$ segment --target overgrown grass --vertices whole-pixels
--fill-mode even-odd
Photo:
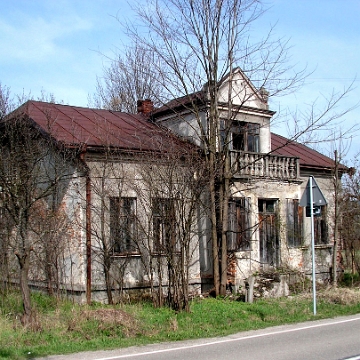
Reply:
[[[67,301],[62,301],[39,294],[33,294],[32,299],[36,320],[31,328],[25,329],[20,325],[21,301],[19,294],[14,292],[0,294],[0,359],[26,359],[54,354],[60,354],[83,351],[107,349],[165,341],[172,341],[225,335],[236,332],[283,324],[350,314],[360,313],[360,291],[342,289],[335,291],[325,290],[318,293],[317,317],[313,315],[311,294],[278,299],[263,299],[251,304],[225,299],[197,299],[191,302],[191,313],[177,313],[167,308],[155,309],[149,302],[111,306],[96,304],[89,306],[80,306]]]

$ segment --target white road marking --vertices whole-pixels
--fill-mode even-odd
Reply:
[[[180,347],[164,349],[145,352],[133,354],[121,355],[115,356],[114,357],[98,358],[93,360],[110,360],[128,358],[138,356],[142,356],[174,351],[195,348],[218,344],[245,340],[249,339],[262,337],[280,334],[293,332],[332,325],[356,321],[360,321],[360,318],[354,318],[352,319],[342,320],[329,323],[325,323],[306,326],[300,328],[283,330],[262,334],[251,335],[243,337],[226,339],[218,340],[210,342],[203,343]],[[347,359],[344,360],[360,360],[359,356]]]

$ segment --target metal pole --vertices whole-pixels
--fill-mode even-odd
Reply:
[[[316,285],[315,264],[315,256],[314,235],[314,224],[313,203],[313,187],[312,176],[309,177],[310,197],[310,208],[311,228],[311,238],[312,258],[312,275],[313,295],[313,312],[315,316],[316,314]]]

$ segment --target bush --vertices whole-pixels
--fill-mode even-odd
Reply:
[[[360,282],[360,277],[359,273],[354,273],[354,274],[347,272],[346,271],[343,275],[342,282],[341,280],[342,285],[349,287],[351,287],[355,285]]]

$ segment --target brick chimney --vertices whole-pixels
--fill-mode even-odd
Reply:
[[[147,99],[143,100],[138,100],[137,103],[137,109],[138,113],[141,113],[147,116],[149,116],[154,109],[154,105],[152,101],[150,99]]]

